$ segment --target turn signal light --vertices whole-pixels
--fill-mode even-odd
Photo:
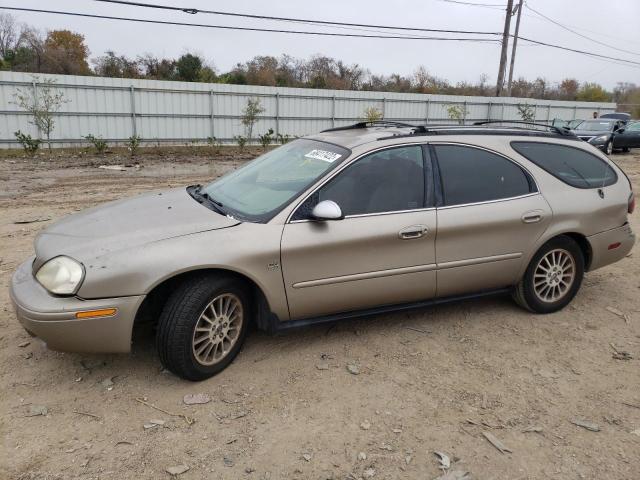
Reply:
[[[98,317],[103,317],[112,316],[117,313],[117,308],[108,308],[106,309],[102,309],[76,312],[75,317],[78,319],[82,319]]]

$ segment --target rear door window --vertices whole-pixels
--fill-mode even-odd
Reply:
[[[539,142],[511,142],[512,148],[520,154],[538,166],[565,183],[576,188],[598,188],[614,184],[617,180],[617,176],[614,170],[602,159],[597,156],[582,149],[565,145]]]
[[[452,145],[434,145],[441,178],[444,204],[448,206],[483,202],[516,197],[528,194],[536,191],[535,184],[528,174],[517,164],[496,154],[475,147]]]

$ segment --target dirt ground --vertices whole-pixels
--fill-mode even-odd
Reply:
[[[11,308],[7,289],[13,269],[31,253],[35,234],[55,220],[86,207],[147,191],[207,181],[243,162],[232,154],[209,157],[186,153],[140,156],[141,168],[115,171],[96,168],[101,164],[122,162],[123,158],[64,154],[51,159],[0,158],[0,479],[168,479],[167,467],[188,466],[179,479],[326,479],[387,478],[432,479],[442,474],[434,450],[448,454],[454,470],[469,471],[476,480],[560,479],[635,480],[640,478],[640,248],[621,262],[588,274],[577,298],[565,311],[543,317],[520,310],[509,298],[491,298],[303,330],[274,338],[255,331],[234,363],[218,376],[202,383],[187,383],[162,370],[150,337],[137,342],[131,355],[94,356],[51,352],[21,329]],[[640,153],[614,156],[640,192]],[[208,393],[211,402],[187,407],[184,394]],[[483,435],[488,431],[512,452],[501,453]],[[599,425],[596,433],[571,423],[579,419]],[[634,356],[629,360],[615,360],[613,346]],[[636,231],[640,231],[640,207],[630,219]],[[360,368],[357,376],[346,370],[353,363]],[[166,423],[145,428],[154,419]]]

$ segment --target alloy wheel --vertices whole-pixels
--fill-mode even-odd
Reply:
[[[576,274],[576,268],[575,261],[571,253],[563,249],[554,249],[545,254],[540,260],[537,265],[534,272],[534,290],[539,300],[546,303],[552,303],[560,300],[569,292],[574,282]]]
[[[244,319],[244,314],[241,300],[235,294],[226,293],[217,296],[208,304],[201,314],[195,327],[192,339],[192,351],[196,361],[202,365],[209,366],[216,364],[225,358],[239,339]]]

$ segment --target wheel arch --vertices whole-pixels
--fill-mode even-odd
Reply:
[[[558,237],[565,236],[570,238],[577,243],[583,255],[585,268],[585,272],[589,270],[592,262],[593,254],[591,245],[585,235],[576,230],[569,229],[565,231],[557,231],[550,235],[541,237],[538,241],[535,246],[526,257],[526,261],[522,265],[518,277],[517,276],[519,282],[522,278],[535,255],[546,243]]]
[[[204,274],[219,275],[237,279],[247,286],[254,310],[253,320],[257,328],[270,332],[274,327],[274,323],[277,319],[271,309],[265,293],[255,280],[240,272],[225,268],[203,267],[177,273],[161,280],[152,286],[137,311],[134,322],[134,328],[143,325],[155,325],[164,306],[170,294],[177,285],[195,276]]]

